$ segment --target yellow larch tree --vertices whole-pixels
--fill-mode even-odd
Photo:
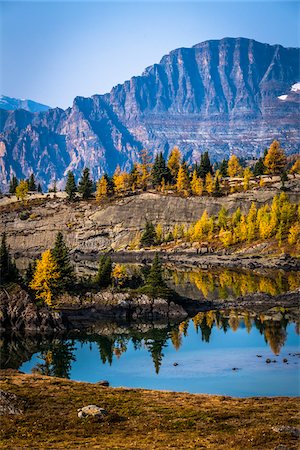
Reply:
[[[60,275],[57,264],[55,260],[52,255],[51,250],[47,250],[41,255],[41,259],[37,261],[35,272],[32,280],[29,286],[32,290],[36,292],[36,298],[41,300],[47,304],[48,306],[52,306],[52,301],[53,293],[57,285]]]
[[[16,189],[15,193],[18,200],[20,199],[23,201],[25,198],[28,192],[28,184],[25,180],[21,180],[19,184],[16,188]]]
[[[129,176],[126,172],[122,172],[119,165],[118,165],[115,171],[113,176],[113,180],[115,188],[115,192],[118,194],[119,194],[125,191],[128,183]]]
[[[167,166],[169,169],[174,180],[178,179],[177,178],[178,172],[181,164],[181,160],[182,156],[180,151],[178,147],[175,146],[172,150],[169,157],[167,164]]]
[[[194,241],[201,241],[207,234],[210,231],[211,225],[210,219],[208,214],[206,210],[205,210],[202,215],[201,217],[196,223],[193,228],[191,238]]]
[[[107,197],[109,189],[107,180],[103,175],[100,180],[99,180],[97,184],[96,197],[96,201],[99,203],[105,198]]]
[[[275,140],[274,140],[270,146],[267,154],[265,158],[264,159],[264,164],[271,175],[274,175],[282,173],[286,165],[287,161],[287,159],[283,149],[280,146],[279,142]]]
[[[256,219],[257,211],[256,206],[254,202],[252,202],[250,209],[247,216],[247,238],[249,242],[255,238],[256,228]]]
[[[214,191],[214,181],[212,176],[211,173],[207,173],[206,177],[205,178],[205,189],[208,194],[212,194]]]
[[[236,155],[232,155],[229,160],[228,163],[228,174],[230,178],[233,178],[239,175],[240,175],[242,169],[239,163],[239,161]]]
[[[225,246],[223,247],[228,247],[233,243],[232,236],[232,232],[228,230],[224,230],[222,227],[219,233],[219,238],[222,243]]]
[[[137,165],[138,173],[139,173],[138,180],[138,186],[142,188],[144,190],[146,190],[148,185],[151,173],[151,170],[153,165],[151,162],[151,157],[148,151],[149,150],[143,149],[140,153],[140,157],[141,163]]]
[[[203,183],[201,178],[197,176],[197,172],[195,169],[193,172],[191,183],[191,190],[193,194],[193,195],[200,196],[203,194]]]
[[[250,185],[250,180],[252,177],[252,173],[250,169],[250,168],[247,167],[244,171],[243,184],[244,191],[247,191],[249,189]]]
[[[112,271],[112,277],[116,285],[121,286],[123,286],[126,281],[128,278],[128,276],[126,268],[124,264],[122,264],[116,263]]]
[[[182,193],[187,196],[189,192],[190,188],[190,182],[186,164],[181,164],[177,175],[176,186],[178,192]]]
[[[162,223],[158,223],[155,228],[156,236],[157,243],[160,244],[163,242],[163,228],[161,224]]]
[[[300,245],[300,223],[298,222],[296,222],[290,227],[288,236],[288,240],[289,244],[293,245],[296,244],[298,248]]]
[[[300,156],[295,162],[291,168],[290,171],[291,174],[295,177],[296,174],[300,174]]]

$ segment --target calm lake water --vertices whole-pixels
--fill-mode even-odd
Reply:
[[[144,333],[131,329],[120,330],[112,335],[107,334],[107,328],[103,325],[106,335],[96,335],[63,340],[55,339],[51,341],[37,343],[37,350],[29,360],[20,365],[20,370],[29,373],[33,371],[49,375],[66,376],[74,380],[92,382],[108,379],[111,386],[137,387],[141,388],[228,395],[241,397],[250,396],[298,396],[300,392],[299,380],[300,370],[299,336],[295,324],[284,320],[274,321],[261,318],[250,319],[248,313],[225,315],[213,312],[199,314],[194,318],[172,328],[161,328],[149,330]],[[267,358],[271,359],[272,363],[266,363]],[[284,358],[288,359],[287,363],[283,362]]]

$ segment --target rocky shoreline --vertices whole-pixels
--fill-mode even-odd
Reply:
[[[75,295],[65,294],[57,299],[53,309],[46,306],[39,306],[33,301],[28,293],[19,286],[15,285],[9,289],[1,288],[0,293],[0,332],[4,333],[8,331],[18,332],[49,333],[63,332],[73,330],[86,330],[103,321],[112,321],[119,323],[179,323],[201,312],[212,310],[247,310],[257,313],[264,313],[277,316],[278,308],[286,308],[292,317],[297,318],[299,310],[300,288],[293,291],[275,296],[262,293],[249,294],[242,297],[202,301],[198,301],[177,296],[173,301],[160,298],[152,298],[143,294],[134,294],[127,292],[102,291],[95,294]]]

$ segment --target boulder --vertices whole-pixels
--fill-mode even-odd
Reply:
[[[280,433],[287,434],[295,438],[300,438],[300,428],[293,427],[291,426],[286,426],[282,425],[280,426],[276,426],[272,427],[273,431]]]
[[[80,418],[95,417],[101,419],[102,419],[109,414],[107,412],[104,408],[101,408],[95,405],[87,405],[89,406],[85,406],[82,408],[78,409],[78,417]]]
[[[12,393],[6,391],[0,390],[0,415],[19,415],[23,413],[18,404],[18,399],[16,395]]]

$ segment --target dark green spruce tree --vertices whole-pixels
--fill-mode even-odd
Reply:
[[[151,266],[148,276],[147,276],[145,285],[140,289],[140,291],[153,297],[158,297],[169,298],[174,297],[175,293],[167,286],[163,278],[162,266],[157,253],[156,253]]]
[[[155,187],[161,185],[163,178],[166,184],[170,182],[171,180],[171,174],[169,169],[166,164],[166,162],[163,156],[162,152],[161,152],[156,155],[153,167],[151,173],[153,186]]]
[[[112,177],[109,177],[107,173],[106,172],[103,176],[107,183],[108,189],[108,193],[110,194],[114,194],[115,188],[115,187]]]
[[[30,262],[25,272],[24,277],[24,282],[27,287],[28,287],[32,280],[35,272],[36,265],[36,261],[35,261],[32,263]]]
[[[75,180],[75,178],[73,172],[69,171],[68,171],[66,184],[65,189],[66,194],[67,192],[67,199],[70,201],[74,201],[76,194],[77,190],[77,186]]]
[[[91,197],[94,188],[93,183],[93,182],[90,177],[90,172],[88,168],[85,168],[83,171],[82,176],[79,182],[78,188],[78,192],[82,194],[82,199],[86,200]]]
[[[64,241],[62,232],[58,232],[56,238],[55,242],[54,247],[51,252],[53,257],[57,264],[60,275],[58,282],[58,289],[62,291],[68,288],[71,284],[74,279],[74,270],[72,265],[70,261],[69,250]]]
[[[215,182],[214,187],[213,196],[218,197],[221,195],[221,191],[219,179],[217,176]]]
[[[145,229],[141,237],[140,243],[141,247],[148,247],[156,244],[157,238],[155,228],[152,222],[150,221],[146,221],[145,228]]]
[[[6,235],[5,232],[2,236],[0,248],[0,284],[3,284],[7,282],[16,281],[18,280],[18,271],[14,262],[11,258],[6,242]]]
[[[100,258],[100,259],[97,276],[96,277],[96,281],[97,285],[101,288],[105,288],[112,284],[112,262],[110,257],[105,255]]]
[[[253,171],[254,176],[259,176],[263,175],[266,169],[265,165],[264,164],[263,159],[261,156],[258,161],[255,163]]]
[[[29,178],[28,183],[28,190],[31,191],[36,191],[37,189],[37,188],[35,180],[34,174],[32,173]]]
[[[200,166],[199,170],[199,174],[202,179],[206,179],[205,178],[208,173],[213,173],[212,167],[209,156],[208,151],[205,151],[201,156]]]
[[[221,163],[219,168],[220,170],[221,175],[224,177],[228,177],[228,161],[227,159],[223,159]]]
[[[38,193],[42,193],[43,191],[42,192],[42,187],[40,183],[38,183],[37,190]]]
[[[9,193],[14,194],[15,194],[16,190],[17,187],[19,183],[17,177],[14,175],[13,175],[10,181],[9,188]]]

